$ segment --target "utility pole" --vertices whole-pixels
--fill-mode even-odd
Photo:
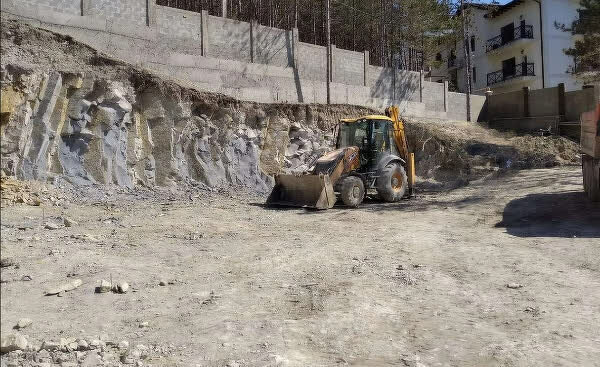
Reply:
[[[225,18],[227,17],[227,0],[222,0],[222,17]]]
[[[471,66],[470,58],[469,41],[469,34],[468,25],[466,17],[466,9],[464,5],[464,0],[461,0],[461,8],[463,31],[463,45],[466,65],[465,68],[466,92],[466,107],[467,121],[471,122],[471,107],[470,109],[471,101],[471,76],[470,72]]]
[[[331,50],[330,27],[330,0],[326,0],[326,56],[327,54],[326,61],[327,65],[326,70],[326,79],[327,101],[327,105],[331,104],[331,92],[330,88],[331,76]]]

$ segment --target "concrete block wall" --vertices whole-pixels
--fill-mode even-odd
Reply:
[[[579,121],[581,113],[593,109],[600,98],[600,91],[598,86],[570,92],[565,92],[564,85],[560,84],[556,87],[534,90],[525,89],[508,93],[498,94],[491,94],[487,96],[486,117],[493,127],[524,132],[536,132],[540,130],[548,130],[554,133],[560,132],[559,126],[565,126],[564,122],[575,122]]]
[[[253,62],[284,67],[293,66],[293,45],[292,32],[280,29],[265,26],[255,23],[253,25],[252,34],[254,38],[253,42],[255,50]]]
[[[544,116],[554,116],[560,114],[559,105],[559,87],[551,87],[553,88],[538,89],[529,91],[528,101],[529,117]],[[525,92],[521,92],[522,96]]]
[[[596,100],[595,88],[587,88],[585,89],[568,92],[565,93],[565,103],[566,117],[565,115],[567,121],[579,121],[581,113],[586,112],[593,110],[595,104],[600,102]]]
[[[326,74],[326,47],[299,42],[298,51],[298,73],[301,78],[315,80],[325,80]]]
[[[394,94],[393,76],[393,69],[369,65],[367,68],[367,80],[366,85],[371,89],[371,95],[375,98],[393,98]]]
[[[200,13],[187,11],[163,6],[156,6],[156,16],[155,14],[156,27],[159,33],[167,37],[188,39],[195,40],[201,40],[202,34],[202,17]]]
[[[394,83],[396,91],[395,95],[398,99],[416,102],[420,102],[420,73],[410,71],[402,70],[396,70],[395,81]]]
[[[11,3],[14,5],[18,4],[18,6],[31,9],[36,8],[42,11],[49,11],[60,12],[68,14],[77,15],[82,15],[82,0],[2,0],[2,2]]]
[[[443,100],[444,92],[444,84],[442,83],[423,81],[423,98],[422,102],[424,102],[427,109],[435,111],[444,111],[444,98]],[[465,107],[466,105],[466,99],[465,101]],[[463,116],[467,115],[465,113]],[[439,97],[442,96],[442,98]]]
[[[85,15],[101,16],[107,19],[117,19],[126,21],[141,25],[147,24],[147,14],[148,16],[147,0],[82,0]]]
[[[1,3],[2,11],[35,20],[37,25],[61,33],[67,34],[108,54],[176,79],[184,84],[246,100],[259,102],[326,103],[326,56],[325,47],[299,42],[297,30],[284,30],[209,15],[205,12],[197,13],[159,6],[151,0],[4,0]],[[466,119],[465,108],[457,105],[465,98],[458,95],[448,98],[447,85],[422,81],[422,73],[370,66],[368,52],[354,52],[333,47],[331,97],[333,103],[355,104],[380,109],[391,104],[399,104],[405,114],[426,117]],[[457,107],[452,111],[452,100],[456,100]],[[472,103],[475,108],[484,104]],[[480,114],[475,110],[474,118]]]
[[[208,37],[206,37],[208,41],[208,51],[207,56],[211,57],[237,60],[247,62],[251,62],[251,30],[250,23],[208,15]]]
[[[523,117],[525,113],[523,91],[516,91],[512,92],[492,95],[488,98],[488,119],[491,120],[501,118],[516,118]]]
[[[350,85],[359,85],[364,86],[364,53],[361,53],[347,50],[334,48],[332,51],[333,67],[333,75],[332,77],[333,81]]]

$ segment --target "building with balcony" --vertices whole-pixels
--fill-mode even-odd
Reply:
[[[513,0],[504,5],[490,4],[470,4],[463,9],[469,16],[469,37],[466,44],[470,56],[471,90],[476,94],[484,94],[488,88],[495,92],[502,93],[526,88],[537,89],[556,86],[564,82],[566,90],[580,89],[583,84],[568,72],[574,65],[573,59],[562,52],[574,44],[574,35],[556,28],[555,23],[569,24],[578,17],[579,0]],[[453,44],[442,46],[437,59],[448,61],[444,63],[436,62],[430,73],[430,81],[448,81],[451,89],[463,92],[467,89],[465,70],[467,64],[463,45]]]

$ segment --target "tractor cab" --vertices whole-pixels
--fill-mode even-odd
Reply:
[[[347,119],[341,120],[338,126],[336,145],[337,149],[349,147],[357,147],[359,150],[359,157],[360,165],[359,172],[367,172],[375,170],[378,164],[385,156],[392,155],[398,156],[398,150],[394,141],[394,129],[393,122],[389,117],[385,116],[373,115],[375,116],[368,116],[357,119]]]

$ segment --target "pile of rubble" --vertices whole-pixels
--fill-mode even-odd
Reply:
[[[289,132],[289,139],[290,141],[285,153],[285,168],[292,172],[300,172],[305,171],[310,167],[312,162],[328,151],[332,149],[334,144],[333,139],[333,134],[328,134],[324,133],[320,130],[315,130],[305,127],[298,123],[292,123]]]
[[[105,335],[91,338],[61,338],[57,341],[45,341],[38,345],[28,342],[28,336],[15,332],[2,336],[1,349],[2,354],[1,367],[44,367],[59,366],[63,367],[88,366],[121,366],[125,365],[144,366],[151,366],[148,362],[155,358],[169,355],[175,350],[175,346],[148,346],[140,344],[133,346],[126,340],[116,341]]]
[[[0,181],[0,185],[1,203],[2,207],[11,206],[17,204],[24,204],[34,206],[39,206],[45,203],[50,203],[50,205],[57,205],[64,199],[64,195],[60,193],[53,187],[48,187],[43,183],[36,181],[23,181],[8,177],[2,177]]]

